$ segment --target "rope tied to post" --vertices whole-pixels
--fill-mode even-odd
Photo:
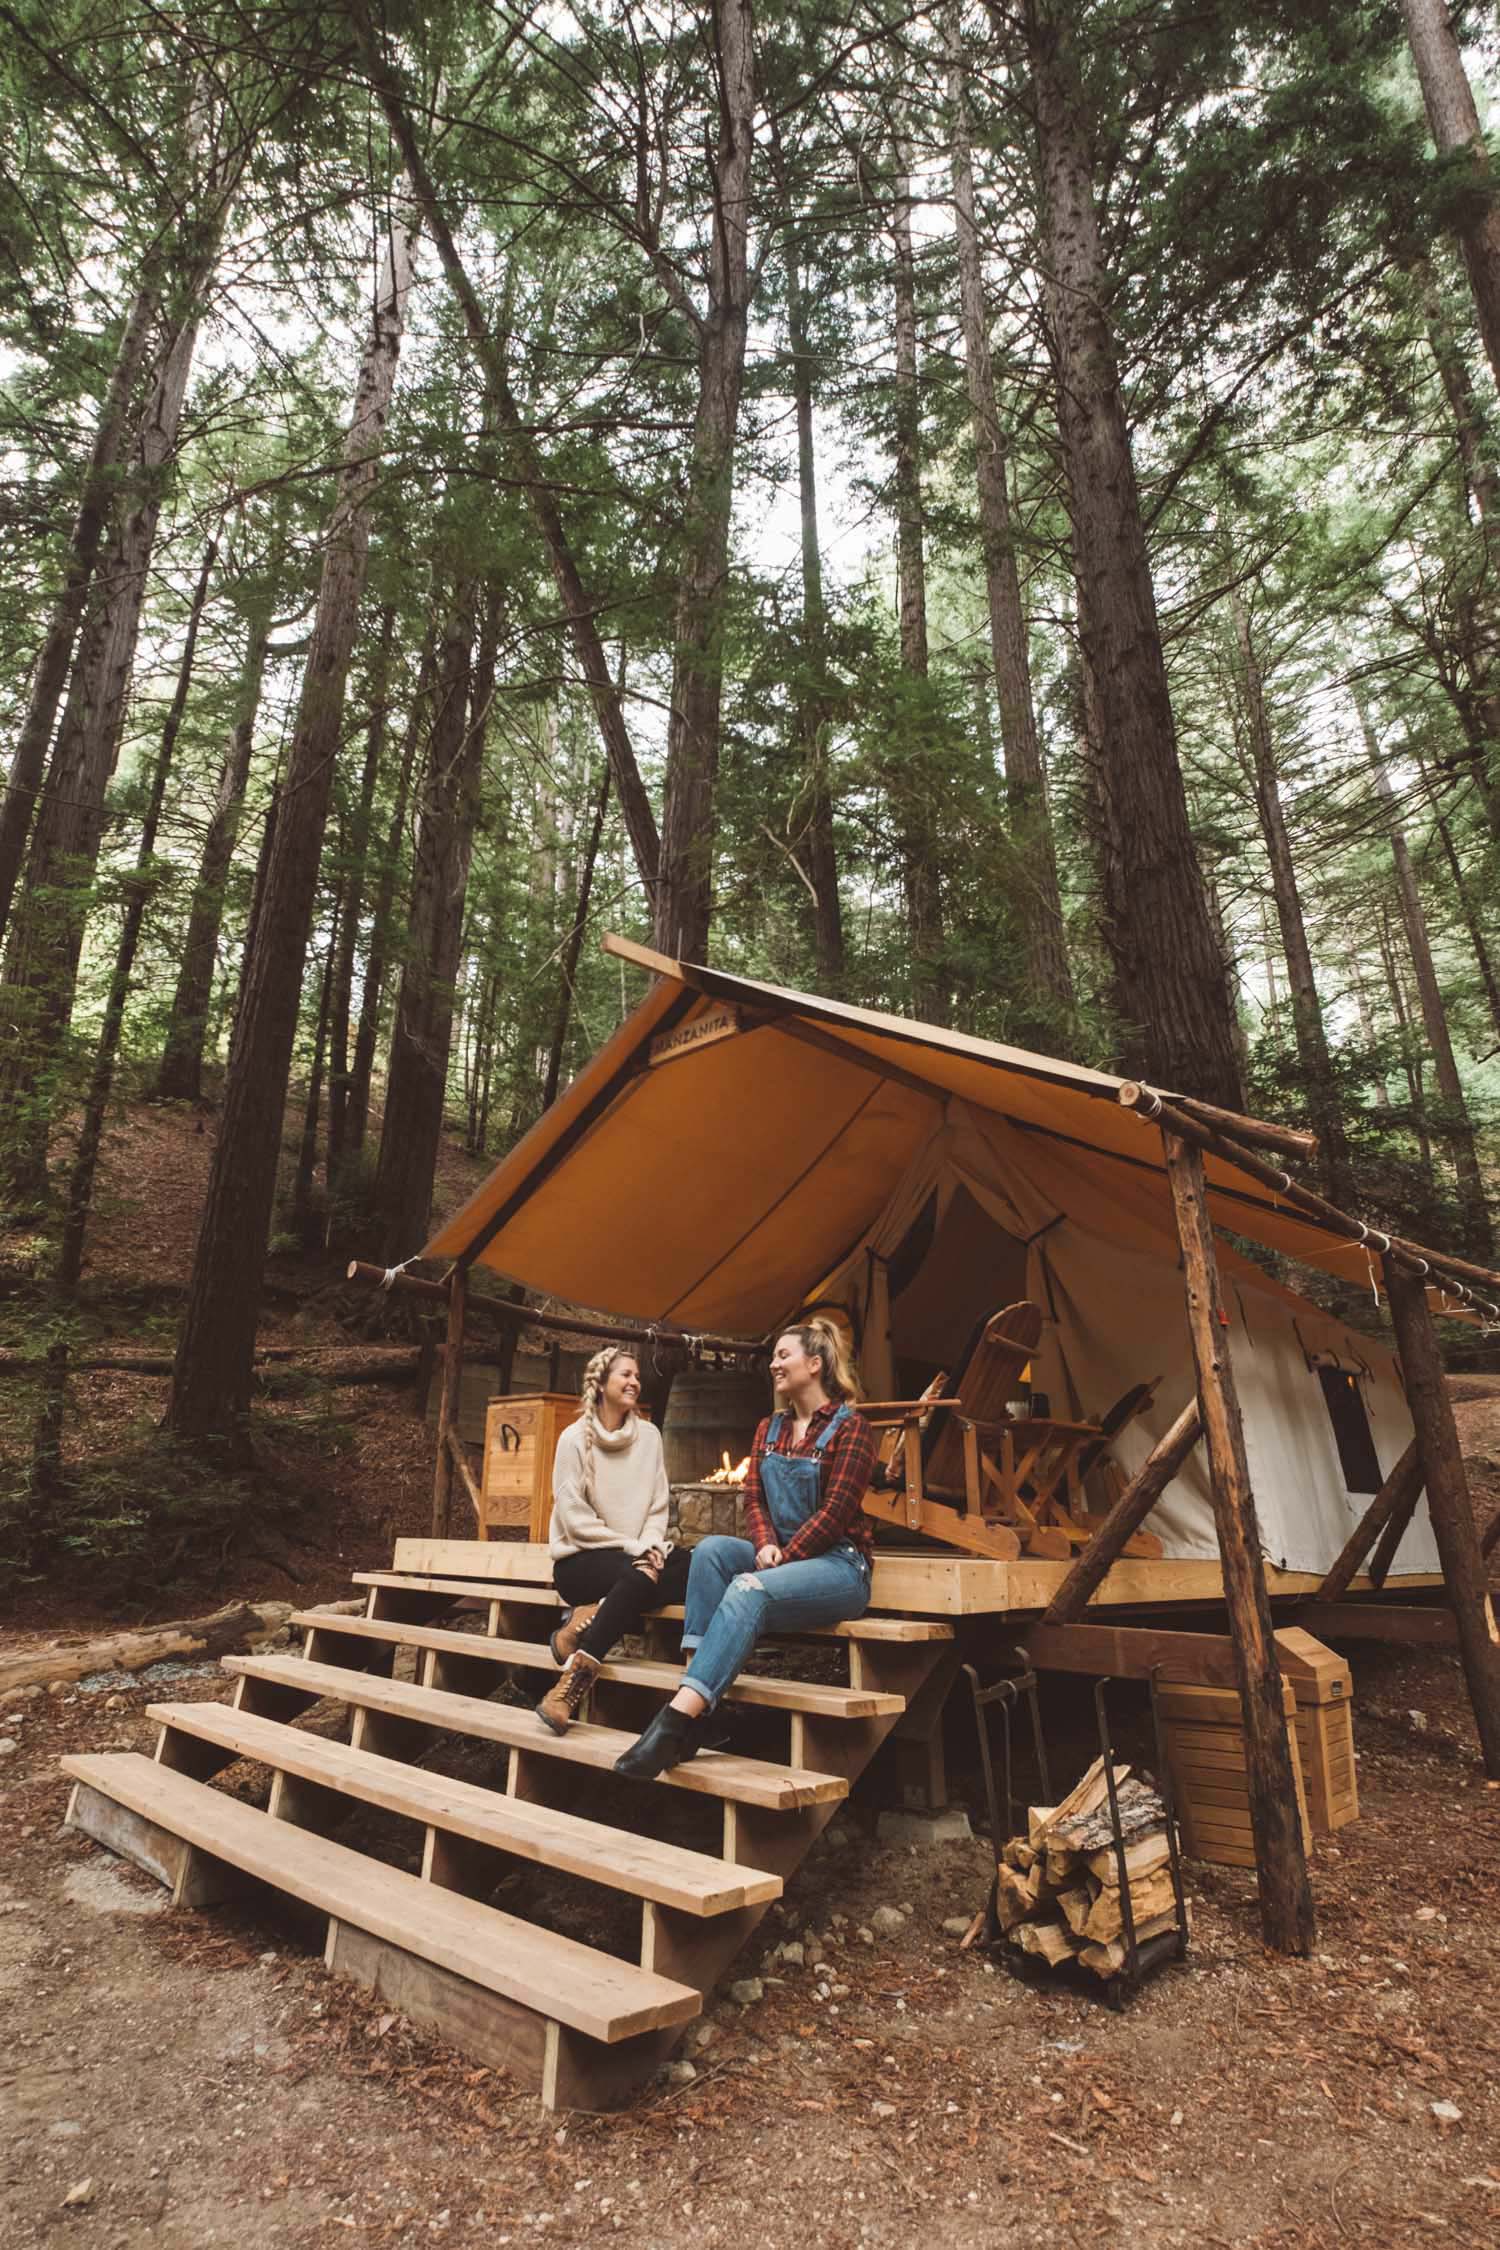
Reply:
[[[382,1292],[388,1293],[393,1287],[398,1277],[411,1265],[418,1261],[418,1254],[414,1254],[394,1267],[385,1268],[378,1286]]]

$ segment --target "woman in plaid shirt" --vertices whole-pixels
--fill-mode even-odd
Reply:
[[[777,1410],[756,1432],[744,1493],[748,1539],[712,1536],[694,1548],[686,1593],[683,1650],[692,1657],[681,1688],[616,1764],[615,1771],[648,1780],[703,1748],[709,1716],[765,1632],[828,1624],[862,1615],[870,1599],[872,1541],[862,1504],[875,1464],[875,1443],[868,1425],[852,1406],[857,1381],[833,1324],[816,1319],[781,1333],[770,1365]]]

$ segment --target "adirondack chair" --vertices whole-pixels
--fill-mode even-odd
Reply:
[[[868,1403],[861,1410],[885,1434],[881,1447],[882,1474],[864,1501],[867,1514],[994,1559],[1065,1559],[1092,1534],[1081,1481],[1119,1427],[1148,1404],[1154,1386],[1135,1386],[1100,1424],[1010,1413],[1022,1373],[1041,1340],[1043,1317],[1037,1305],[1024,1300],[995,1314],[977,1329],[958,1371],[916,1401]]]

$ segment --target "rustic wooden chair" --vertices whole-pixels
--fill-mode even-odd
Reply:
[[[1065,1559],[1093,1533],[1082,1480],[1105,1452],[1110,1438],[1149,1403],[1155,1385],[1135,1385],[1100,1424],[1010,1413],[1022,1373],[1041,1340],[1042,1316],[1039,1307],[1025,1300],[996,1314],[978,1328],[958,1372],[912,1402],[874,1402],[861,1410],[886,1433],[880,1450],[884,1472],[865,1500],[867,1514],[994,1559]],[[1141,1534],[1135,1553],[1159,1552],[1159,1542]]]

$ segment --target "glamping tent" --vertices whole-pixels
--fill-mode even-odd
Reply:
[[[1122,1080],[1001,1045],[703,969],[609,939],[609,948],[657,976],[649,995],[520,1145],[424,1248],[424,1258],[482,1263],[533,1289],[630,1323],[758,1338],[805,1306],[836,1304],[850,1317],[870,1395],[911,1398],[936,1369],[953,1365],[977,1319],[1024,1295],[1042,1307],[1046,1324],[1032,1374],[1055,1414],[1094,1419],[1135,1383],[1161,1378],[1152,1408],[1115,1441],[1122,1467],[1133,1472],[1194,1392],[1176,1231],[1160,1136],[1122,1103]],[[1391,1354],[1273,1279],[1227,1237],[1262,1245],[1373,1290],[1376,1270],[1368,1250],[1299,1210],[1253,1174],[1210,1154],[1204,1165],[1253,1486],[1267,1561],[1291,1572],[1327,1569],[1411,1438],[1412,1426]],[[1210,1559],[1218,1553],[1202,1450],[1169,1486],[1151,1521],[1168,1557]],[[1424,1502],[1400,1544],[1392,1576],[1434,1573],[1440,1567]]]

